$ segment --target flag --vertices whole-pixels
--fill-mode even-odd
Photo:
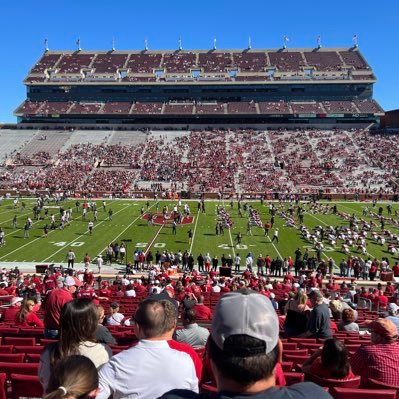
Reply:
[[[213,41],[213,49],[216,50],[216,36]]]
[[[182,41],[181,37],[179,37],[179,41],[178,42],[179,46],[179,50],[182,50]]]
[[[248,42],[248,49],[251,49],[252,47],[251,41],[251,37],[249,35]]]
[[[289,42],[289,37],[285,35],[284,37],[284,41]]]
[[[146,52],[148,49],[148,42],[147,38],[144,39],[145,48]]]

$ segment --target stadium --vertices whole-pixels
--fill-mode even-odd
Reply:
[[[0,379],[7,395],[41,397],[43,393],[43,345],[53,338],[66,339],[57,332],[67,327],[48,323],[48,302],[56,306],[51,292],[81,285],[78,297],[93,299],[111,312],[105,323],[112,335],[111,354],[120,354],[142,341],[138,329],[140,302],[150,294],[166,295],[179,302],[179,330],[186,328],[187,303],[196,298],[213,313],[221,295],[247,286],[270,298],[278,316],[281,344],[277,385],[287,386],[309,380],[327,388],[332,396],[313,396],[341,398],[395,398],[399,389],[396,360],[389,360],[397,372],[363,373],[357,353],[364,343],[373,344],[375,336],[366,333],[369,319],[380,321],[397,301],[396,280],[399,276],[398,144],[395,124],[396,112],[386,114],[374,96],[375,73],[356,43],[350,48],[300,48],[256,49],[249,46],[242,50],[184,50],[180,44],[178,50],[82,51],[79,41],[77,51],[52,51],[47,48],[25,76],[26,98],[14,111],[18,123],[0,126],[0,173],[0,261],[4,286],[0,283],[2,303],[15,305],[14,297],[44,296],[47,302],[35,312],[43,324],[16,323],[4,309],[0,331],[6,350],[0,344]],[[288,330],[287,310],[295,301],[295,313],[314,312],[317,302],[298,303],[302,293],[322,292],[325,302],[339,302],[339,309],[327,308],[330,334],[305,329],[294,335]],[[317,375],[308,363],[314,360],[313,353],[331,336],[345,343],[354,373]],[[208,375],[196,378],[197,390],[216,393],[220,388],[208,365]],[[344,307],[356,310],[357,331],[341,328]],[[117,393],[118,377],[114,387],[105,388],[105,374],[100,373],[101,399]],[[195,348],[206,369],[205,345]],[[112,313],[116,308],[126,316],[114,323]],[[197,317],[199,323],[211,330],[211,319]],[[137,397],[153,397],[148,390]]]

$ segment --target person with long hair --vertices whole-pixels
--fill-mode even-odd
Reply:
[[[287,303],[285,307],[285,313],[286,315],[284,327],[285,334],[288,336],[297,336],[305,332],[309,315],[311,310],[307,304],[308,298],[304,290],[300,289],[295,295],[295,297],[291,298]]]
[[[79,355],[73,355],[61,360],[58,363],[51,373],[46,393],[43,399],[88,399],[95,398],[98,392],[99,381],[97,369],[92,361],[87,357]]]
[[[355,376],[351,370],[347,350],[344,344],[339,340],[335,338],[325,339],[323,348],[318,350],[311,355],[310,358],[305,361],[302,366],[302,372],[313,375],[321,378],[338,379],[346,380],[355,378]]]
[[[44,323],[39,318],[34,311],[35,303],[36,302],[32,299],[29,298],[24,300],[21,306],[20,311],[16,314],[15,324],[22,327],[39,327],[44,328]]]
[[[90,358],[98,369],[112,357],[112,351],[107,345],[96,342],[95,334],[97,329],[98,321],[98,314],[97,309],[92,300],[85,298],[77,298],[65,304],[61,311],[60,324],[60,338],[58,342],[49,345],[42,353],[40,358],[39,377],[44,389],[46,389],[50,375],[50,370],[56,366],[59,361],[71,355],[82,355]]]

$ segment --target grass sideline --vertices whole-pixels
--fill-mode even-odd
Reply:
[[[296,248],[314,250],[310,243],[302,239],[299,230],[294,227],[286,227],[285,221],[277,213],[274,226],[280,228],[279,243],[272,243],[273,229],[269,232],[269,237],[265,236],[263,228],[252,226],[253,236],[246,235],[248,217],[239,217],[236,200],[230,207],[230,201],[205,201],[205,213],[197,212],[198,200],[182,201],[182,205],[189,204],[193,219],[191,224],[178,225],[176,235],[172,234],[171,224],[148,226],[140,211],[143,206],[146,211],[146,200],[106,200],[106,211],[102,206],[102,200],[96,200],[98,212],[98,221],[94,225],[93,234],[89,235],[88,222],[93,219],[93,213],[89,212],[84,222],[80,213],[76,213],[75,199],[60,204],[66,209],[72,208],[73,221],[64,229],[49,230],[48,237],[43,237],[43,228],[46,223],[50,226],[49,217],[45,219],[43,210],[39,221],[34,219],[32,209],[36,202],[34,198],[20,199],[17,210],[14,208],[12,199],[2,201],[0,205],[0,226],[5,232],[5,245],[0,248],[0,262],[65,263],[69,247],[75,251],[77,264],[82,264],[84,255],[88,253],[93,260],[100,253],[104,255],[109,243],[120,242],[124,239],[132,240],[127,247],[128,257],[131,261],[135,248],[153,252],[166,250],[174,252],[187,250],[193,253],[195,260],[199,253],[221,256],[230,254],[234,258],[238,252],[241,257],[242,270],[245,263],[244,258],[248,252],[252,252],[256,258],[259,254],[283,258],[294,255]],[[310,230],[316,226],[347,226],[350,224],[337,215],[305,212],[304,223]],[[374,209],[371,203],[341,202],[328,202],[330,208],[335,204],[339,212],[345,212],[367,220],[372,218],[362,216],[362,210],[366,206],[376,212],[379,206],[383,206],[383,216],[387,216],[387,203],[378,203]],[[216,214],[216,206],[223,206],[232,218],[233,224],[231,230],[225,229],[223,236],[215,234]],[[388,257],[392,265],[399,258],[388,253],[386,244],[382,246],[373,241],[369,234],[367,241],[367,250],[370,257]],[[326,249],[323,253],[324,258],[333,257],[337,264],[346,256],[341,250],[341,243],[339,240],[334,248],[325,243]],[[270,219],[268,203],[262,204],[258,201],[248,201],[251,206],[258,211],[263,224]],[[23,225],[29,216],[33,221],[29,239],[24,237]],[[163,206],[167,205],[170,212],[177,203],[171,200],[159,202],[158,213],[162,213]],[[58,226],[59,210],[54,203],[49,203],[49,216],[54,213]],[[399,228],[386,222],[385,228],[399,235]],[[156,213],[155,201],[151,200],[148,212]],[[11,224],[15,214],[18,219],[18,228],[14,229]],[[242,243],[237,246],[236,237],[239,231],[242,235]],[[187,233],[191,229],[194,237],[190,245]],[[351,253],[354,257],[362,255],[353,247]],[[111,207],[113,211],[112,221],[108,220],[108,211]],[[399,204],[393,203],[392,211],[399,210]],[[25,211],[21,206],[22,201],[26,203]],[[378,220],[373,220],[378,224],[376,231],[380,232]],[[289,208],[289,204],[285,203],[283,208]],[[79,200],[82,206],[83,200]]]

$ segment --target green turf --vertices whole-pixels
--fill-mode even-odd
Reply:
[[[294,256],[294,252],[297,247],[307,247],[313,252],[311,244],[303,240],[296,228],[285,227],[285,221],[277,215],[274,223],[280,230],[280,243],[272,244],[269,238],[265,236],[262,228],[252,227],[253,236],[246,236],[247,216],[239,217],[236,200],[231,210],[230,202],[206,202],[206,213],[197,213],[197,201],[188,202],[194,219],[191,225],[178,226],[176,235],[172,235],[172,227],[165,225],[147,226],[147,221],[141,218],[140,208],[145,205],[145,201],[131,200],[108,200],[106,212],[102,207],[102,201],[97,200],[99,222],[95,223],[92,237],[88,233],[88,222],[92,217],[92,212],[88,213],[86,221],[82,221],[81,214],[75,213],[75,199],[62,204],[64,209],[73,208],[73,221],[63,230],[58,229],[50,232],[48,237],[43,237],[43,227],[46,223],[50,224],[49,219],[45,220],[43,211],[39,221],[33,219],[32,207],[35,203],[35,199],[25,199],[26,211],[21,210],[21,200],[17,209],[13,208],[12,200],[4,200],[0,206],[0,225],[6,233],[6,245],[0,248],[0,262],[15,262],[60,263],[65,262],[68,249],[73,248],[77,257],[76,261],[81,263],[86,252],[93,258],[100,253],[104,254],[108,244],[112,242],[120,243],[123,238],[133,240],[128,246],[129,259],[133,257],[134,248],[138,247],[147,251],[167,250],[175,252],[187,250],[193,252],[195,259],[201,251],[204,256],[208,251],[211,256],[217,255],[220,259],[222,254],[234,256],[239,252],[243,265],[246,253],[251,252],[256,256],[260,254],[275,257]],[[341,218],[333,214],[305,213],[304,222],[309,230],[318,225],[326,226],[349,225]],[[232,218],[234,223],[231,230],[225,229],[223,236],[215,236],[216,207],[223,205]],[[380,258],[384,255],[392,261],[396,260],[387,251],[387,245],[381,246],[373,242],[369,234],[367,248],[370,256]],[[337,203],[338,211],[347,212],[361,218],[364,204],[360,203],[341,202]],[[323,254],[324,258],[331,256],[338,262],[345,256],[341,251],[341,244],[339,240],[335,248],[328,248]],[[262,206],[259,201],[250,204],[259,211],[263,223],[270,218],[267,203]],[[23,239],[23,225],[29,215],[34,221],[29,238]],[[399,229],[386,221],[385,229],[389,229],[395,234],[399,234]],[[237,247],[235,239],[239,230],[243,236],[241,246]],[[175,202],[160,201],[159,213],[166,203],[171,210]],[[13,216],[18,215],[18,228],[13,230],[12,223]],[[49,208],[49,216],[53,211],[58,220],[59,213],[58,208]],[[113,208],[113,221],[108,220],[108,208]],[[194,232],[192,243],[188,242],[188,229]],[[150,211],[155,213],[155,201],[150,201]],[[399,210],[399,205],[393,203],[393,211]],[[383,215],[387,217],[387,207],[385,202]],[[351,254],[360,256],[354,247]],[[377,212],[379,205],[372,209]],[[270,239],[274,232],[271,228]],[[366,204],[371,210],[372,204]],[[50,202],[49,207],[56,206]],[[377,231],[381,230],[378,223]]]

